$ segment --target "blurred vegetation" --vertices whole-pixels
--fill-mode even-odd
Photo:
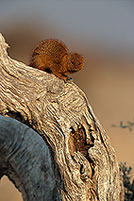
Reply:
[[[118,125],[113,124],[112,127],[119,127],[125,129],[127,128],[130,132],[131,131],[134,129],[134,121],[127,121],[127,123],[123,123],[123,121],[120,121],[120,124]]]
[[[132,167],[127,167],[126,162],[122,163],[122,161],[119,166],[120,166],[122,173],[123,179],[124,189],[124,193],[125,197],[124,201],[134,201],[134,179],[132,179],[131,170],[132,172]]]

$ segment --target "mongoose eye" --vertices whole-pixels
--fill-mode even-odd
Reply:
[[[75,62],[72,61],[72,64],[75,65]]]

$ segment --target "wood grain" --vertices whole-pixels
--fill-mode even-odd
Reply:
[[[6,50],[8,46],[5,41],[2,35],[0,35],[0,114],[7,117],[11,117],[16,119],[27,125],[37,131],[48,145],[51,153],[51,157],[57,182],[58,191],[62,198],[62,200],[87,201],[87,200],[114,201],[123,200],[123,189],[121,177],[115,152],[105,131],[96,117],[83,91],[72,81],[65,82],[53,75],[33,68],[26,65],[9,57]]]

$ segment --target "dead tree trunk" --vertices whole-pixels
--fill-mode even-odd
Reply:
[[[5,42],[4,38],[0,34],[0,114],[7,117],[11,117],[16,119],[34,129],[44,140],[48,145],[50,153],[44,160],[51,160],[49,167],[53,169],[54,173],[53,182],[53,187],[50,191],[55,188],[55,181],[56,183],[56,192],[58,193],[57,200],[63,200],[84,201],[88,200],[113,201],[123,201],[123,187],[115,152],[112,146],[109,139],[92,110],[85,95],[81,89],[70,80],[66,83],[53,75],[33,68],[12,59],[8,55],[6,49],[8,45]],[[53,199],[47,199],[46,197],[42,197],[39,201],[48,200],[55,200]],[[25,164],[30,165],[31,160],[26,161],[24,156]],[[26,194],[29,189],[31,192],[33,187],[32,184],[30,188],[26,189]],[[44,173],[44,182],[46,182],[47,177]],[[30,153],[34,154],[34,146]],[[25,197],[24,195],[24,200],[33,200]],[[38,184],[42,179],[43,178],[38,178]],[[16,164],[14,166],[14,170],[18,168]],[[15,180],[16,177],[12,179],[11,174],[9,179]],[[21,172],[19,172],[19,178],[21,178]],[[29,173],[33,170],[29,168]],[[45,186],[44,192],[47,190]],[[12,153],[15,154],[16,150]],[[10,138],[10,132],[8,137]],[[49,174],[52,171],[48,171]]]

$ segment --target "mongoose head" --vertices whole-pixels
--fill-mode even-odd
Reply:
[[[84,57],[81,55],[77,53],[69,53],[66,58],[66,60],[67,70],[71,73],[76,72],[82,69],[84,64]]]

